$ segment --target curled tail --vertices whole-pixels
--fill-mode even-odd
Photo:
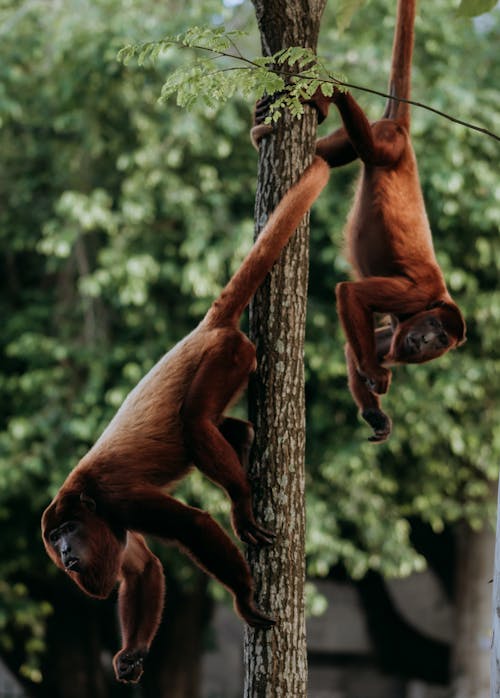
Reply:
[[[289,189],[270,216],[267,222],[241,266],[222,291],[207,313],[206,321],[217,325],[223,323],[236,324],[244,310],[274,264],[286,244],[298,226],[303,216],[310,208],[328,181],[330,171],[326,162],[317,155],[297,182]]]
[[[411,93],[411,73],[414,38],[414,26],[416,10],[416,0],[398,0],[397,7],[397,14],[392,53],[391,70],[389,85],[389,93],[393,96],[409,100]],[[384,114],[385,118],[395,119],[408,129],[410,122],[410,105],[404,102],[399,102],[395,100],[389,100]]]

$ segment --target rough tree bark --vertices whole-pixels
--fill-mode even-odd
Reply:
[[[250,471],[257,518],[277,533],[276,543],[268,549],[249,549],[248,556],[256,584],[258,604],[277,618],[277,625],[272,631],[264,632],[247,628],[245,632],[245,698],[300,698],[306,696],[307,674],[304,605],[305,555],[304,539],[305,529],[304,484],[305,416],[303,354],[308,272],[308,217],[302,223],[267,280],[256,296],[250,310],[250,335],[257,348],[258,371],[250,386],[250,417],[255,426],[256,438]],[[301,122],[284,115],[274,134],[261,144],[256,202],[256,229],[262,228],[270,212],[312,159],[316,128],[316,115],[309,107]],[[263,54],[268,55],[288,46],[316,47],[320,21],[326,0],[253,0],[260,30]]]
[[[491,580],[495,542],[493,531],[487,525],[480,531],[473,531],[465,522],[459,529],[457,538],[456,609],[457,623],[456,627],[452,667],[452,698],[485,698],[488,692],[489,674],[489,651],[491,642],[489,580]]]
[[[494,554],[493,598],[492,599],[492,623],[491,623],[493,634],[491,646],[490,667],[490,692],[491,698],[500,698],[500,485],[499,483],[498,492],[497,518],[496,533],[496,542]]]

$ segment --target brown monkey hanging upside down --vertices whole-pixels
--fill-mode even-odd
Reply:
[[[465,324],[462,314],[447,290],[444,278],[435,256],[430,228],[419,181],[418,168],[409,133],[410,111],[408,103],[389,100],[382,120],[370,123],[351,94],[335,90],[332,97],[325,97],[319,91],[313,101],[322,117],[326,116],[331,101],[340,112],[344,127],[317,141],[316,152],[332,167],[339,167],[359,157],[363,164],[354,201],[346,226],[347,249],[355,274],[355,281],[338,283],[336,290],[338,312],[347,340],[345,349],[350,390],[364,418],[374,430],[370,441],[380,442],[387,439],[391,431],[391,420],[381,409],[380,395],[387,392],[391,379],[391,365],[428,362],[465,342]],[[392,58],[390,94],[409,100],[416,0],[399,0]],[[266,98],[257,104],[252,139],[256,145],[272,128],[264,123],[270,100]],[[376,314],[389,315],[390,323],[376,328]]]
[[[236,611],[251,627],[268,628],[276,622],[256,608],[249,567],[236,545],[208,513],[181,503],[166,493],[194,465],[226,491],[232,502],[232,524],[237,535],[248,544],[270,544],[275,536],[254,520],[250,489],[245,470],[254,432],[248,422],[224,416],[224,410],[238,398],[256,364],[254,344],[238,329],[240,316],[300,222],[329,179],[329,167],[318,156],[277,206],[244,262],[215,301],[198,327],[160,360],[128,396],[101,437],[70,474],[42,518],[43,541],[50,557],[88,596],[107,598],[118,581],[122,648],[113,659],[116,676],[122,682],[137,682],[142,674],[142,666],[160,622],[164,592],[162,565],[149,549],[142,534],[158,537],[177,544],[203,569],[233,593]]]

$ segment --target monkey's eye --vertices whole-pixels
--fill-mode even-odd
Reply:
[[[442,346],[445,347],[449,346],[450,342],[449,341],[448,334],[447,336],[446,332],[441,332],[438,338]]]
[[[430,326],[434,328],[436,328],[440,327],[441,323],[434,317],[430,317],[428,320]]]
[[[49,541],[53,544],[57,543],[59,537],[59,533],[58,531],[54,531],[49,534]]]
[[[77,530],[77,524],[74,522],[68,522],[64,527],[64,531],[67,533],[71,533]]]

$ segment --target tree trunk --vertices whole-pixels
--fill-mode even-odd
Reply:
[[[266,632],[245,628],[245,672],[245,698],[300,698],[306,696],[307,670],[304,606],[305,554],[304,456],[305,446],[305,413],[303,355],[308,273],[308,218],[302,223],[268,278],[256,295],[250,310],[250,335],[257,348],[258,371],[250,386],[250,417],[255,427],[256,437],[249,474],[253,487],[255,511],[259,521],[273,529],[277,535],[276,543],[268,549],[249,548],[248,557],[256,584],[257,604],[277,618],[277,627]],[[260,147],[259,175],[256,202],[256,228],[262,228],[270,212],[311,161],[314,149],[316,116],[312,109],[307,109],[304,118],[300,122],[284,115],[272,137],[264,139]],[[315,48],[325,0],[302,2],[287,0],[254,0],[261,36],[263,52],[268,55],[288,46],[296,45]]]
[[[194,578],[190,583],[188,591],[167,574],[167,588],[166,601],[163,619],[147,660],[144,676],[141,681],[143,698],[198,698],[200,694],[201,662],[203,647],[203,635],[212,614],[213,603],[208,593],[208,578],[203,572],[193,569],[192,574]]]
[[[101,639],[99,616],[101,611],[100,604],[85,597],[76,589],[69,588],[68,583],[59,587],[59,593],[53,604],[54,612],[49,621],[47,640],[47,645],[50,649],[50,653],[46,655],[42,669],[44,677],[44,694],[57,698],[107,698],[110,694],[107,674],[102,661],[103,646]]]
[[[493,597],[492,602],[492,624],[493,636],[491,646],[490,669],[490,688],[491,698],[500,698],[500,485],[499,483],[498,492],[496,539],[494,555]]]
[[[491,621],[490,608],[490,588],[488,583],[491,579],[495,544],[493,531],[487,526],[479,532],[473,531],[465,523],[459,532],[457,550],[457,580],[456,599],[457,623],[453,667],[453,698],[485,698],[488,692],[489,678],[490,625]]]

